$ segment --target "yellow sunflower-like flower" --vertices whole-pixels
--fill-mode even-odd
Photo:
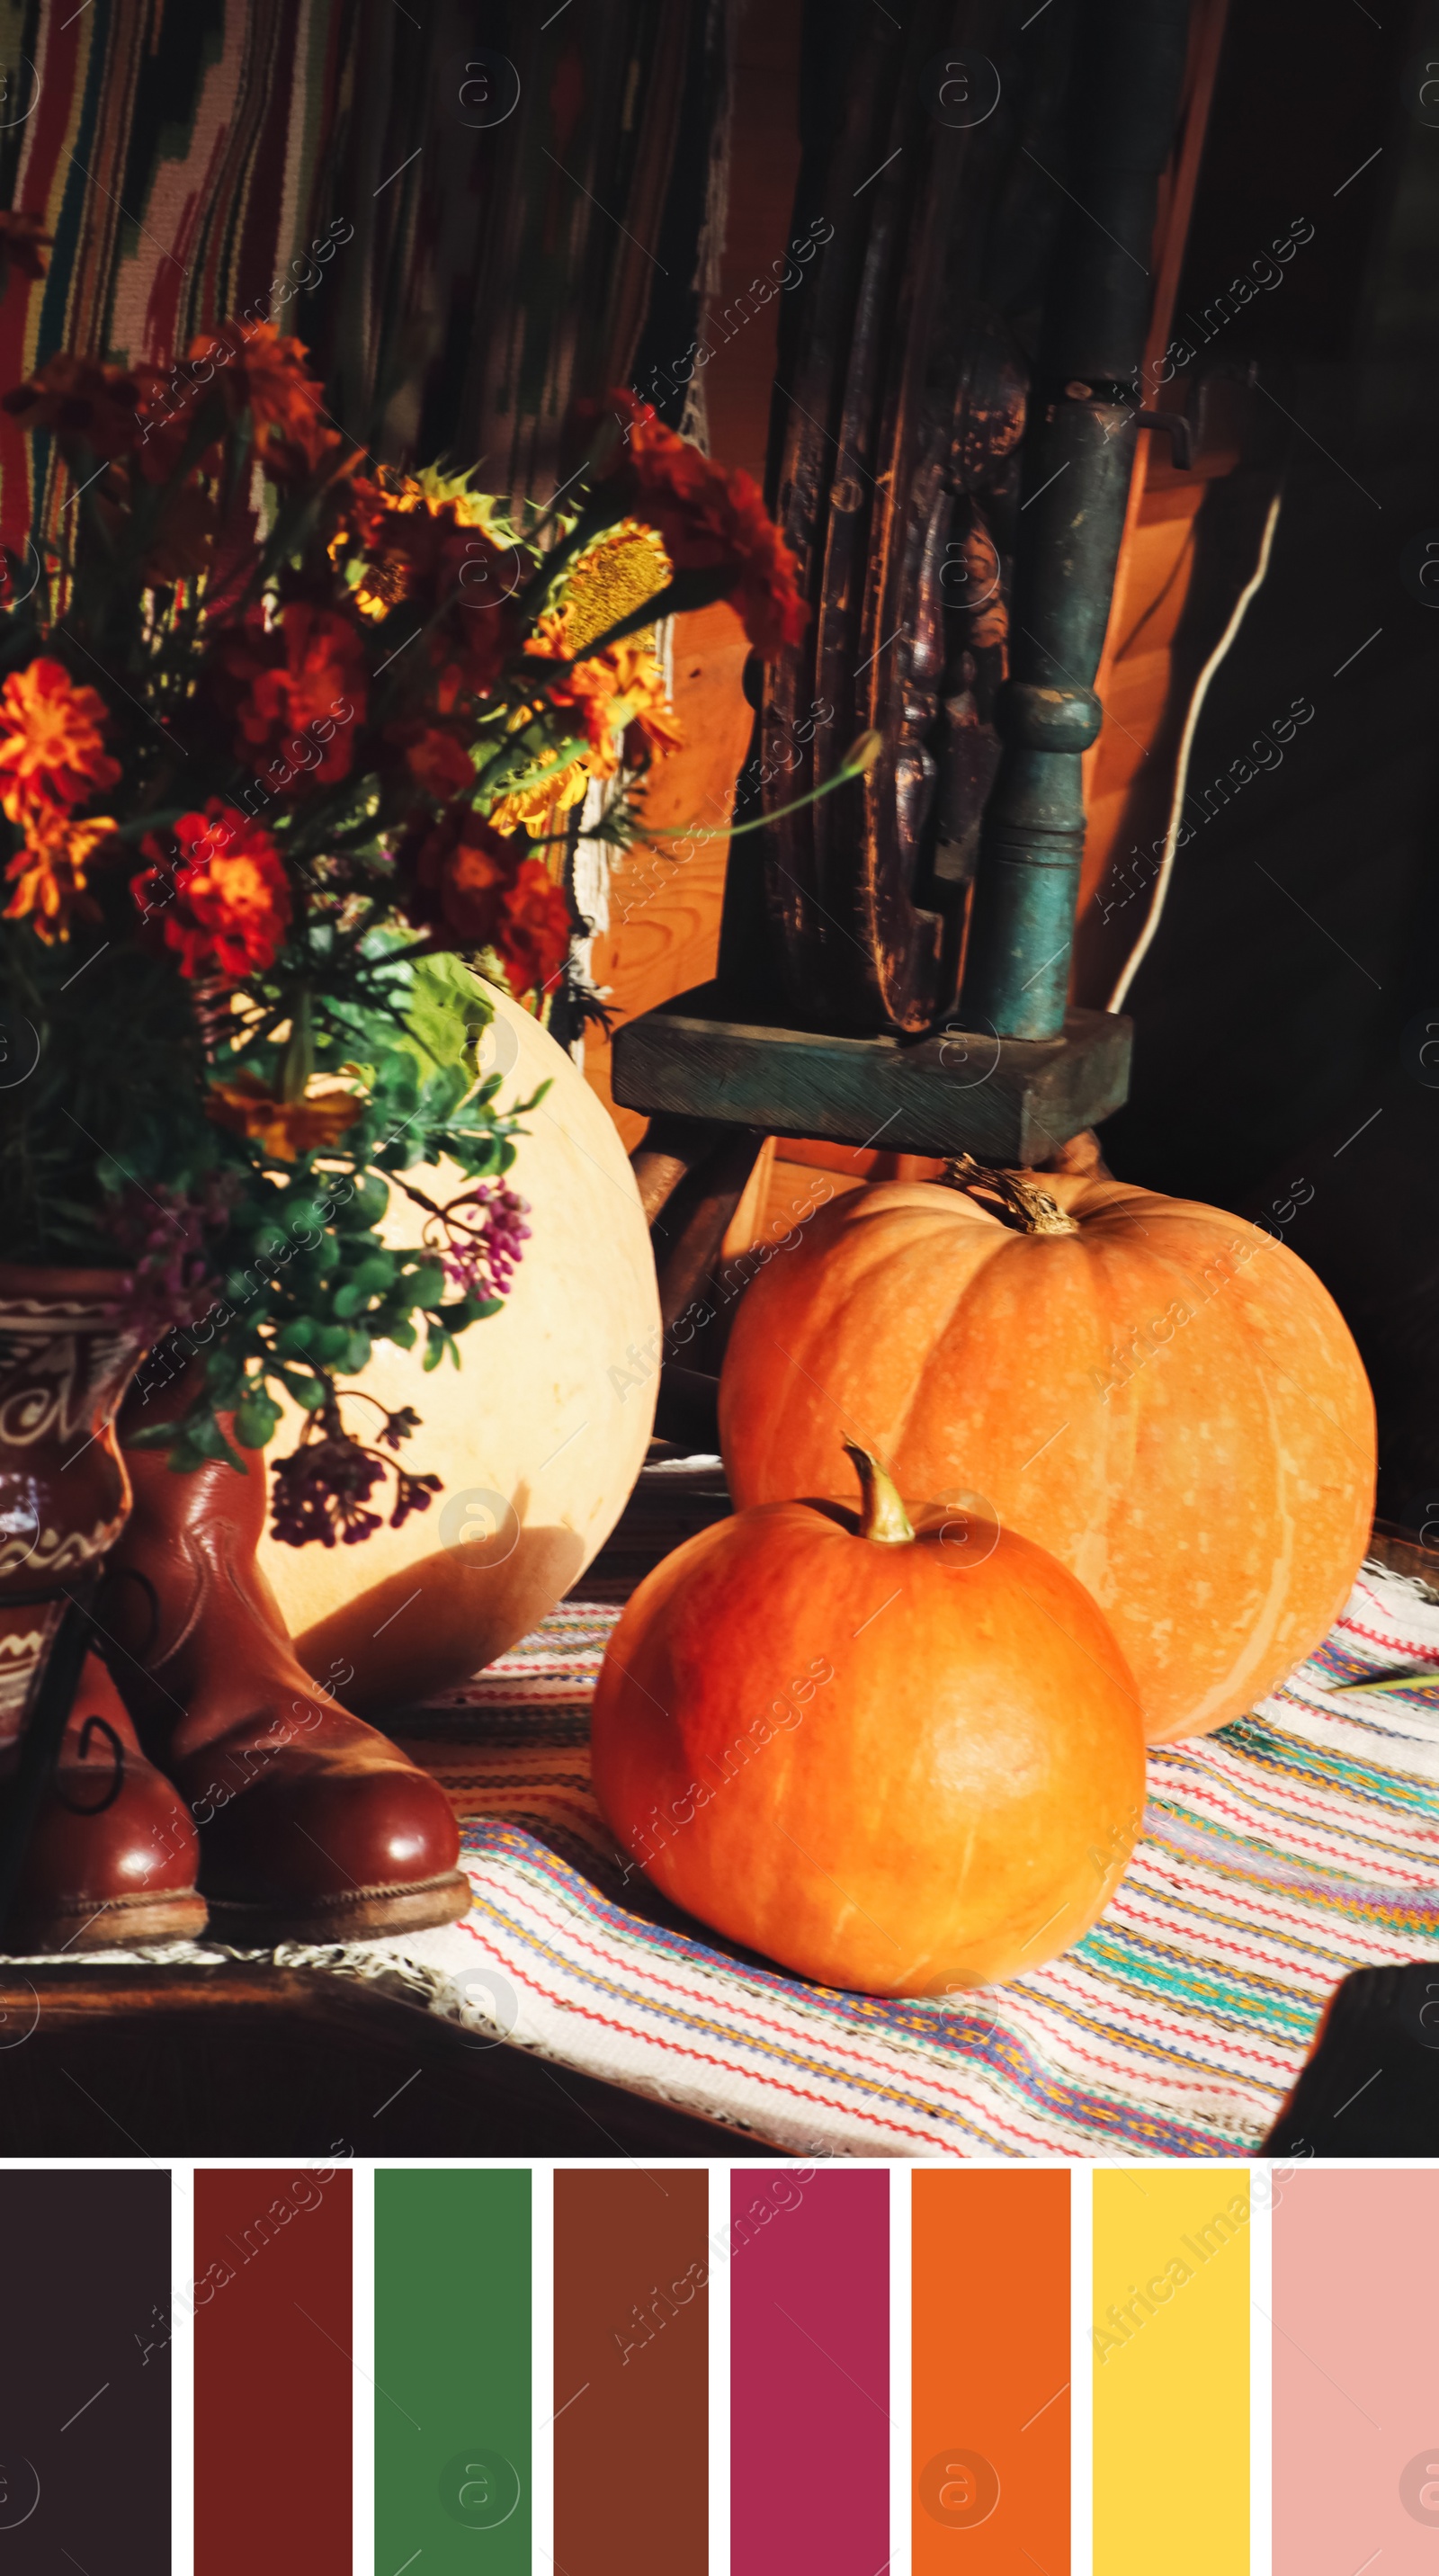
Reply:
[[[521,827],[534,839],[552,829],[552,820],[582,800],[589,785],[590,774],[584,760],[577,760],[560,772],[503,797],[485,817],[495,830],[507,834]]]
[[[578,651],[663,590],[671,578],[670,561],[656,532],[634,520],[624,520],[608,531],[575,562],[563,586],[562,599],[573,649]],[[654,631],[648,628],[632,639],[653,653]]]

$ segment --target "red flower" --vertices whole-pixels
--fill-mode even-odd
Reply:
[[[20,210],[0,210],[0,261],[7,261],[33,280],[43,279],[46,273],[41,251],[53,247],[53,237],[43,230],[45,218],[42,213]]]
[[[282,609],[279,629],[265,632],[254,622],[222,646],[219,661],[232,682],[248,683],[237,707],[237,752],[257,774],[278,764],[290,766],[301,777],[328,783],[347,777],[353,764],[355,728],[366,712],[368,681],[360,636],[346,615],[293,600]]]
[[[61,351],[45,362],[32,376],[6,394],[2,404],[26,432],[53,430],[63,447],[79,441],[106,459],[127,455],[140,441],[144,429],[139,415],[150,381],[162,382],[154,369],[130,370]]]
[[[418,787],[438,802],[445,802],[473,788],[475,771],[465,736],[421,718],[385,728],[385,739],[403,753],[407,769]]]
[[[655,528],[676,570],[732,568],[733,582],[727,593],[740,616],[753,649],[767,660],[802,637],[808,611],[795,586],[796,561],[766,512],[759,489],[748,474],[719,466],[660,422],[651,408],[623,389],[609,396],[609,408],[623,416],[627,436],[598,471],[601,480],[619,479],[626,488],[628,512]]]
[[[517,576],[513,554],[504,552],[481,529],[450,514],[453,505],[443,504],[430,512],[409,514],[397,523],[397,536],[408,561],[407,597],[431,624],[427,647],[431,664],[439,676],[438,692],[441,709],[448,712],[462,696],[483,697],[492,688],[508,653],[519,643],[519,623],[510,597]]]
[[[416,926],[431,928],[435,947],[495,950],[517,995],[547,986],[561,970],[568,951],[570,928],[567,901],[540,860],[520,857],[522,845],[497,833],[470,808],[452,807],[436,823],[415,828],[397,853],[401,872],[408,880],[407,916]]]
[[[290,889],[276,845],[268,832],[219,799],[210,799],[204,813],[184,814],[174,826],[175,851],[167,854],[154,834],[145,837],[141,851],[151,864],[131,880],[131,891],[146,924],[159,920],[164,942],[178,952],[185,977],[215,972],[232,981],[271,965],[281,946],[292,914]]]
[[[362,563],[353,599],[364,617],[380,619],[405,602],[418,626],[428,627],[426,650],[437,674],[439,712],[449,714],[463,696],[483,696],[492,686],[507,655],[521,638],[512,598],[521,574],[515,548],[501,545],[453,500],[436,498],[418,485],[391,477],[396,486],[356,476],[341,495],[331,547],[332,557],[360,555]]]
[[[398,866],[407,883],[407,917],[416,925],[449,935],[437,938],[436,945],[477,948],[492,945],[505,888],[514,874],[515,858],[511,845],[468,807],[453,806],[434,823],[423,822],[412,827],[397,851]]]
[[[508,895],[498,934],[491,942],[499,954],[513,992],[519,997],[532,990],[546,991],[563,969],[571,940],[569,910],[563,893],[538,858],[522,860]]]
[[[11,822],[20,822],[37,801],[70,809],[120,779],[120,765],[103,750],[103,728],[108,719],[104,702],[92,687],[75,684],[59,661],[43,656],[8,677],[0,694],[0,802]]]

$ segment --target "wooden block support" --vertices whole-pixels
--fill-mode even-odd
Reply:
[[[724,1121],[772,1135],[817,1138],[929,1155],[969,1152],[988,1162],[1030,1168],[1048,1161],[1068,1139],[1111,1114],[1126,1098],[1132,1031],[1130,1019],[1097,1011],[1072,1011],[1060,1038],[1041,1043],[951,1029],[919,1040],[839,1037],[733,1016],[733,1000],[708,983],[632,1021],[615,1035],[614,1096],[631,1109]]]

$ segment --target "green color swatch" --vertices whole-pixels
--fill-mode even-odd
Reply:
[[[529,2576],[531,2553],[531,2179],[528,2170],[378,2170],[375,2176],[375,2576],[392,2576],[413,2562],[418,2576]]]

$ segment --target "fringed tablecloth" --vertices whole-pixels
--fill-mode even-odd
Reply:
[[[589,1790],[588,1699],[617,1606],[572,1601],[469,1687],[407,1720],[402,1740],[449,1787],[461,1815],[475,1907],[465,1923],[348,1953],[336,1967],[399,1976],[437,2009],[583,2070],[703,2113],[798,2153],[943,2157],[1118,2153],[1165,2156],[1254,2150],[1299,2071],[1327,1997],[1350,1969],[1439,1956],[1439,1698],[1404,1692],[1344,1700],[1334,1686],[1400,1667],[1439,1673],[1439,1608],[1404,1578],[1369,1565],[1325,1646],[1252,1714],[1210,1737],[1152,1752],[1143,1840],[1102,1921],[1064,1957],[1012,1984],[945,2003],[873,2000],[809,1986],[711,1937],[622,1870]]]

